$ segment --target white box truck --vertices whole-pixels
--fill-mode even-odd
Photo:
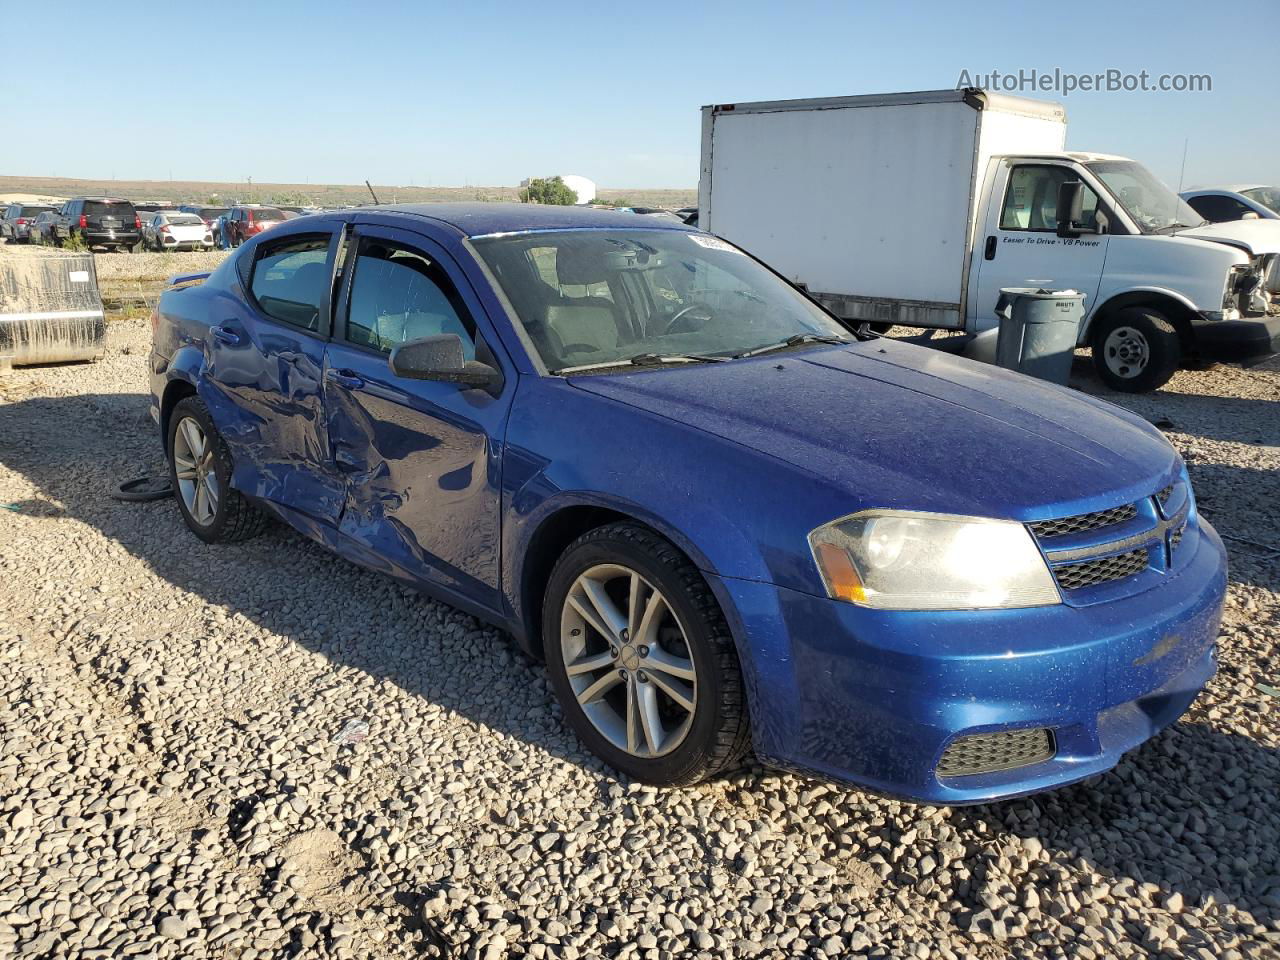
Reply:
[[[743,247],[801,287],[843,319],[876,324],[959,329],[975,334],[997,325],[996,304],[1001,287],[1074,288],[1086,296],[1080,343],[1091,347],[1100,376],[1114,389],[1139,393],[1163,385],[1183,361],[1260,359],[1280,350],[1280,221],[1241,221],[1210,225],[1141,165],[1121,156],[1065,151],[1066,110],[1056,103],[966,89],[895,94],[703,106],[698,226]]]

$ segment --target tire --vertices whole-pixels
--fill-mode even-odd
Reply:
[[[1179,335],[1171,322],[1158,310],[1148,307],[1136,306],[1120,310],[1100,320],[1091,334],[1091,351],[1095,370],[1108,387],[1119,392],[1142,393],[1154,391],[1166,383],[1178,368],[1182,353]]]
[[[197,396],[189,396],[178,402],[170,416],[168,434],[168,460],[170,481],[178,507],[189,529],[199,538],[207,543],[233,542],[247,539],[259,533],[265,525],[266,516],[230,485],[232,469],[231,457],[204,404]],[[197,493],[188,494],[191,488],[200,486],[200,478],[179,477],[179,459],[203,467],[202,473],[211,474],[215,482],[213,504],[208,503],[208,487],[202,507]],[[206,443],[202,449],[208,452],[208,456],[183,456],[192,452],[194,446],[189,435],[180,440],[177,435],[189,419],[196,424]]]
[[[750,750],[750,729],[740,664],[724,615],[700,571],[670,543],[641,525],[621,521],[594,529],[572,543],[556,563],[546,588],[542,626],[548,673],[565,716],[585,746],[631,779],[662,786],[688,785],[725,773],[737,767]],[[581,587],[584,581],[606,598],[613,624],[629,626],[605,632],[594,625],[608,621]],[[652,620],[641,611],[661,594]],[[630,585],[640,590],[640,603],[630,603]],[[692,679],[687,683],[669,669],[688,675],[692,667]],[[583,707],[578,698],[584,693],[591,697]],[[635,704],[648,704],[649,710],[632,710]],[[571,678],[567,661],[577,668]],[[578,611],[589,609],[592,621]]]

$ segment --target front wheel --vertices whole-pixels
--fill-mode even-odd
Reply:
[[[196,536],[208,543],[239,541],[257,534],[265,523],[264,515],[230,485],[231,457],[203,402],[196,396],[190,396],[177,403],[170,417],[168,443],[171,484],[184,521]]]
[[[660,785],[692,784],[735,768],[749,749],[749,726],[740,666],[726,621],[702,574],[672,545],[648,529],[632,523],[615,523],[590,531],[571,544],[553,569],[544,600],[543,633],[548,672],[566,718],[584,743],[601,758],[633,779]]]
[[[1129,307],[1101,320],[1092,332],[1091,349],[1094,366],[1101,379],[1112,390],[1129,393],[1143,393],[1156,390],[1167,382],[1177,369],[1181,355],[1181,343],[1174,325],[1160,311],[1147,307]]]

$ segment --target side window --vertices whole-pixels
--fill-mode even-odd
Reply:
[[[346,337],[350,342],[387,353],[402,342],[442,334],[457,334],[462,339],[465,357],[469,360],[475,357],[474,325],[454,287],[442,267],[417,250],[382,239],[365,237],[360,240],[349,297]]]
[[[328,234],[287,238],[261,246],[254,262],[250,287],[254,299],[262,312],[273,319],[313,332],[319,331],[320,312],[325,302],[329,280],[327,260],[331,238]]]
[[[1057,196],[1060,185],[1065,182],[1079,179],[1075,172],[1066,167],[1019,165],[1011,172],[1001,214],[1000,228],[1004,230],[1057,231]],[[1087,184],[1083,191],[1083,212],[1081,225],[1087,232],[1096,228],[1098,196]]]

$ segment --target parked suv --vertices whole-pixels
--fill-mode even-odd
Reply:
[[[141,240],[141,224],[134,206],[129,200],[105,197],[77,197],[68,201],[62,209],[56,231],[59,241],[78,236],[88,247],[103,246],[117,250],[123,248],[130,252]]]
[[[24,243],[31,241],[30,228],[33,222],[40,213],[56,209],[50,205],[10,204],[6,209],[0,221],[0,239],[11,242]]]
[[[228,214],[226,223],[229,241],[232,247],[238,246],[247,240],[276,224],[284,222],[288,219],[283,211],[277,208],[257,205],[238,205],[231,208]]]

